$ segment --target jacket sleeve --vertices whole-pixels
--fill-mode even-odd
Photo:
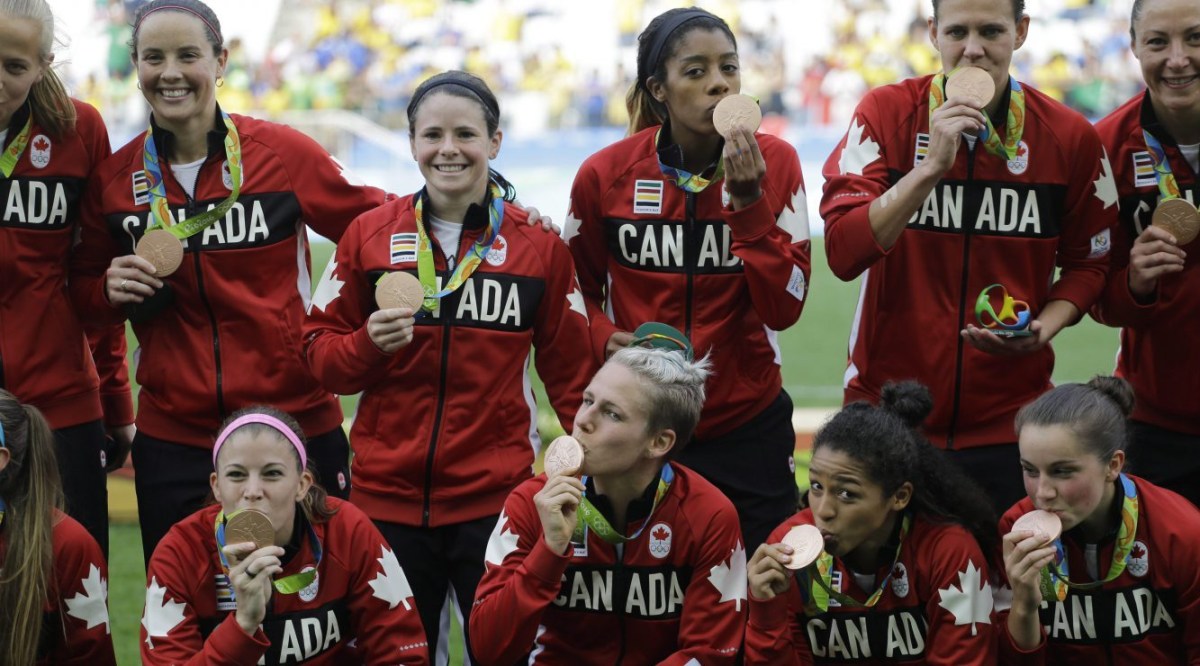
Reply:
[[[883,151],[882,114],[879,108],[878,92],[868,94],[858,106],[846,135],[828,158],[823,169],[825,180],[820,210],[825,223],[825,239],[827,259],[833,273],[844,281],[851,281],[888,253],[876,240],[870,226],[869,212],[870,204],[890,187],[887,163]]]
[[[352,220],[363,213],[379,206],[392,197],[380,189],[367,185],[311,138],[295,130],[284,128],[289,134],[279,143],[290,147],[284,155],[284,167],[287,168],[293,191],[300,202],[302,218],[308,226],[323,236],[338,243]]]
[[[747,664],[766,666],[812,666],[813,660],[802,623],[798,621],[802,607],[802,601],[798,589],[799,577],[793,577],[791,585],[785,593],[765,601],[756,599],[748,593],[749,613],[745,636],[745,659]],[[786,532],[793,524],[789,521],[774,530],[765,543],[779,543]]]
[[[993,666],[996,662],[996,614],[994,609],[987,562],[979,546],[969,534],[958,530],[943,531],[941,538],[925,547],[922,569],[930,573],[926,576],[922,598],[927,599],[925,613],[928,622],[925,663],[931,666]]]
[[[134,410],[126,354],[125,324],[121,323],[103,327],[85,326],[92,354],[100,382],[100,392],[105,426],[109,428],[128,425],[134,422]]]
[[[400,664],[424,665],[430,663],[426,637],[409,583],[393,552],[373,524],[360,512],[352,512],[343,508],[332,520],[353,520],[350,554],[359,558],[353,578],[351,597],[348,601],[358,653],[364,657],[363,663],[368,666]],[[393,595],[379,593],[399,591]]]
[[[112,259],[123,254],[108,232],[103,213],[102,189],[104,182],[103,169],[93,171],[86,188],[79,223],[79,235],[72,249],[69,269],[68,290],[74,306],[85,326],[98,328],[121,323],[125,320],[125,313],[109,304],[105,291],[105,276]]]
[[[564,236],[569,244],[580,286],[588,311],[593,353],[599,363],[603,363],[607,342],[612,335],[620,330],[606,313],[608,295],[608,252],[600,206],[601,180],[593,160],[589,158],[580,169],[572,185],[568,216],[565,222]]]
[[[811,262],[806,195],[798,157],[791,145],[773,143],[769,156],[764,155],[769,166],[762,194],[755,203],[741,210],[727,209],[724,215],[732,237],[731,251],[742,260],[752,302],[756,311],[767,326],[774,330],[783,330],[795,324],[802,312],[811,276]]]
[[[703,524],[691,524],[691,532],[697,536],[698,561],[694,563],[692,579],[685,591],[678,640],[679,650],[660,663],[675,666],[683,666],[688,663],[717,664],[733,664],[743,641],[747,610],[746,555],[735,510],[722,495],[723,503],[716,512],[707,513]],[[697,495],[688,500],[702,499]]]
[[[364,243],[361,233],[367,223],[360,220],[353,224],[337,247],[314,293],[303,330],[307,359],[314,375],[328,391],[344,395],[354,394],[369,388],[386,375],[395,355],[384,354],[370,339],[366,326],[369,316],[375,311],[374,294],[363,267],[360,253]],[[404,354],[406,349],[399,349],[396,354]]]
[[[1122,218],[1112,231],[1112,249],[1107,281],[1101,296],[1091,311],[1093,319],[1108,326],[1119,327],[1142,328],[1152,323],[1158,303],[1157,290],[1153,301],[1144,304],[1137,301],[1129,289],[1129,266],[1130,254],[1134,241],[1132,223]]]
[[[546,264],[546,291],[538,310],[538,319],[534,331],[535,361],[538,373],[564,429],[570,432],[582,399],[582,392],[597,368],[589,334],[589,320],[584,297],[576,279],[572,259],[567,247],[556,238],[549,238],[549,249]]]
[[[478,586],[469,624],[471,647],[481,663],[514,664],[533,647],[542,614],[560,591],[562,578],[570,560],[568,555],[551,551],[545,542],[540,522],[530,498],[518,489],[509,495],[488,543],[485,559],[485,572]]]
[[[1117,225],[1117,192],[1110,161],[1094,128],[1084,122],[1072,151],[1065,214],[1058,249],[1057,263],[1061,270],[1059,279],[1050,288],[1048,300],[1065,300],[1075,305],[1082,314],[1088,312],[1099,298],[1106,282],[1112,246],[1112,235]]]
[[[86,666],[116,666],[108,605],[108,572],[105,560],[99,546],[87,531],[72,519],[60,516],[63,522],[54,528],[55,558],[54,569],[57,580],[58,604],[63,625],[62,649],[53,651],[51,662],[56,664]]]
[[[146,603],[140,631],[142,663],[147,665],[232,666],[257,663],[271,646],[260,626],[254,636],[247,635],[237,623],[235,613],[228,613],[205,640],[202,636],[199,619],[191,603],[205,574],[197,575],[198,558],[205,556],[207,544],[186,543],[179,530],[173,530],[159,543],[151,559],[147,573]]]
[[[1200,572],[1195,563],[1200,560],[1200,518],[1184,500],[1176,497],[1177,505],[1184,512],[1173,526],[1172,542],[1168,550],[1172,559],[1171,576],[1177,596],[1177,609],[1180,625],[1177,630],[1182,641],[1187,666],[1200,666]]]

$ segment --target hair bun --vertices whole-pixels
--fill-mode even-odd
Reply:
[[[881,407],[887,411],[897,416],[911,428],[915,428],[920,425],[933,409],[933,400],[928,388],[913,379],[900,382],[890,382],[884,385],[881,394]]]
[[[1127,419],[1132,414],[1135,403],[1135,396],[1131,385],[1124,379],[1119,377],[1106,375],[1097,375],[1087,382],[1087,386],[1103,394],[1115,403]]]

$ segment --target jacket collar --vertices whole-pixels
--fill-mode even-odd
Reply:
[[[224,142],[228,131],[225,125],[220,107],[217,104],[213,127],[207,132],[208,155],[211,156],[215,154],[223,156],[225,152]],[[174,134],[158,125],[152,113],[149,119],[154,142],[159,155],[163,161],[170,161],[166,156],[171,155],[176,139]]]

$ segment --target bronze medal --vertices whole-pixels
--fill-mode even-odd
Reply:
[[[274,544],[274,529],[270,520],[265,513],[254,509],[245,509],[235,512],[227,517],[225,525],[225,539],[227,545],[243,543],[253,543],[256,550]]]
[[[543,463],[544,470],[548,478],[560,475],[574,476],[580,472],[584,459],[584,453],[582,447],[576,439],[568,435],[564,435],[555,439],[546,450]]]
[[[155,276],[160,278],[170,276],[181,266],[184,254],[184,249],[181,241],[165,229],[155,229],[145,234],[137,244],[134,254],[149,261],[156,269]]]
[[[713,122],[718,133],[727,138],[734,127],[740,125],[745,127],[752,132],[757,130],[761,124],[762,116],[758,103],[752,98],[746,95],[738,94],[725,96],[716,106],[713,113]]]
[[[1015,521],[1010,531],[1020,530],[1033,532],[1035,536],[1042,537],[1047,544],[1057,538],[1062,532],[1062,523],[1058,515],[1042,510],[1035,510],[1023,515]]]
[[[784,566],[789,569],[798,570],[807,567],[817,560],[824,548],[824,540],[818,528],[813,525],[805,525],[794,526],[782,539],[781,543],[792,548],[791,561]]]
[[[1152,218],[1152,225],[1162,228],[1172,234],[1176,239],[1179,246],[1184,246],[1193,241],[1200,232],[1200,211],[1185,199],[1174,198],[1161,200],[1154,211]]]
[[[409,308],[414,314],[420,309],[424,298],[424,290],[419,280],[410,273],[402,272],[392,272],[385,275],[377,282],[375,292],[375,299],[380,309]]]
[[[978,67],[964,67],[953,72],[945,85],[946,98],[964,98],[973,108],[982,109],[992,100],[996,91],[994,82],[990,74]]]

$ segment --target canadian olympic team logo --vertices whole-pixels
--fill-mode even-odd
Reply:
[[[1141,541],[1135,541],[1127,560],[1127,569],[1133,576],[1140,577],[1145,576],[1148,571],[1149,565],[1148,550],[1145,544]]]
[[[299,591],[299,597],[306,602],[311,602],[317,597],[319,584],[319,575],[314,572],[314,576],[313,580],[310,584]],[[302,569],[302,573],[315,570],[313,566],[307,566]]]
[[[657,523],[650,529],[649,550],[651,555],[659,559],[665,558],[670,552],[672,536],[672,531],[670,526],[665,523]]]

